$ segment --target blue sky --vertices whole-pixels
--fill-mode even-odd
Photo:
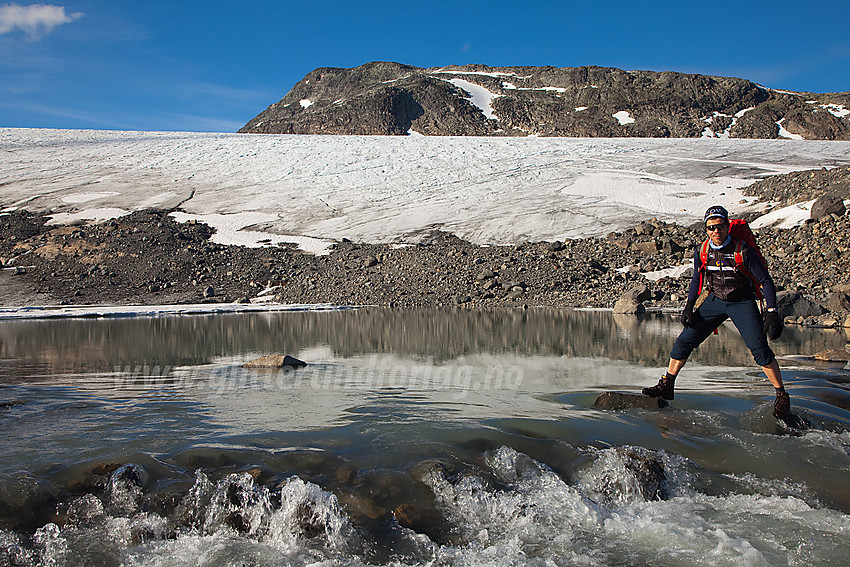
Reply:
[[[825,0],[816,4],[786,1],[562,1],[356,1],[299,1],[57,0],[51,4],[0,1],[0,127],[30,127],[233,132],[282,96],[303,76],[316,67],[351,67],[379,59],[426,67],[455,64],[583,66],[588,65],[743,77],[772,88],[818,92],[850,91],[850,1]]]

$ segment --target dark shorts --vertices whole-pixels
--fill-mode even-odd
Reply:
[[[763,328],[763,319],[755,300],[748,300],[733,302],[720,300],[711,293],[705,302],[695,311],[692,326],[684,329],[676,340],[671,353],[671,358],[678,360],[686,360],[695,349],[721,324],[728,319],[732,320],[751,352],[756,363],[764,367],[774,362],[775,354],[769,346]]]

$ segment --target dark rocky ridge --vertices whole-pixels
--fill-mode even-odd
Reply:
[[[628,290],[645,285],[646,307],[680,308],[691,274],[649,282],[640,273],[688,263],[694,246],[705,237],[700,227],[686,227],[650,220],[620,234],[561,242],[528,242],[514,246],[478,246],[438,231],[416,245],[402,247],[341,241],[328,256],[316,256],[288,247],[249,248],[216,244],[209,241],[213,230],[201,223],[176,223],[166,211],[147,210],[98,225],[46,226],[44,216],[20,210],[0,217],[0,302],[6,305],[94,304],[157,304],[234,301],[256,296],[270,285],[277,300],[286,303],[329,303],[342,305],[506,307],[537,306],[575,307],[584,306],[611,307]],[[807,322],[848,321],[850,305],[850,215],[833,213],[796,229],[760,229],[756,234],[779,288],[801,293],[827,311]],[[805,190],[808,197],[835,195],[850,198],[845,180],[850,167],[779,176],[753,185],[763,196],[780,201],[805,178],[813,180]]]
[[[770,139],[780,137],[779,121],[787,131],[807,139],[850,140],[850,115],[838,117],[828,105],[850,106],[850,93],[796,93],[767,89],[745,79],[668,72],[630,71],[592,66],[572,68],[538,67],[493,67],[469,65],[425,69],[389,62],[373,62],[352,69],[322,68],[312,71],[278,102],[265,110],[239,130],[244,133],[406,135],[410,130],[427,135],[614,137],[701,137],[708,127],[713,134],[727,133],[730,137]],[[478,84],[498,96],[491,101],[497,120],[487,119],[481,110],[472,104],[465,91],[449,82],[452,78]],[[612,115],[626,110],[635,122],[623,125]]]
[[[778,206],[786,206],[815,199],[824,195],[833,195],[846,199],[850,198],[850,166],[841,166],[829,169],[801,171],[771,176],[758,181],[743,189],[744,195],[755,196],[764,201],[774,203]]]

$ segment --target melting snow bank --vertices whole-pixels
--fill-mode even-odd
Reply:
[[[175,212],[170,214],[177,222],[188,222],[193,221],[205,223],[216,230],[210,240],[219,244],[252,247],[257,247],[289,243],[296,244],[301,249],[307,252],[319,255],[327,255],[333,242],[329,240],[303,236],[270,234],[262,231],[249,229],[263,223],[277,220],[277,215],[249,212],[225,214],[191,215],[180,212]],[[57,221],[55,215],[51,222]]]
[[[89,318],[134,317],[148,317],[180,315],[264,312],[299,311],[330,311],[352,309],[356,307],[325,304],[287,304],[265,303],[256,304],[236,303],[207,303],[206,304],[160,305],[93,306],[78,306],[16,307],[12,308],[0,307],[0,320],[7,319]]]
[[[796,204],[774,210],[756,219],[750,224],[752,228],[756,229],[768,226],[773,226],[777,228],[793,228],[802,224],[811,217],[811,209],[815,202],[815,200],[805,202]]]

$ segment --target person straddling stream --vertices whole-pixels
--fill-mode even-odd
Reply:
[[[767,337],[775,339],[780,336],[783,326],[776,309],[776,288],[758,251],[746,243],[731,236],[728,210],[720,206],[712,206],[705,212],[704,221],[708,240],[695,248],[694,255],[694,273],[691,281],[686,305],[680,318],[684,328],[673,346],[667,372],[656,385],[642,390],[645,395],[670,400],[674,399],[674,385],[676,378],[694,349],[704,341],[727,319],[731,318],[754,357],[775,389],[776,395],[772,414],[780,419],[790,414],[790,400],[782,381],[781,372],[774,353],[768,344]],[[756,300],[761,295],[765,298],[766,309],[763,317]],[[704,302],[694,309],[701,294],[706,297]]]

